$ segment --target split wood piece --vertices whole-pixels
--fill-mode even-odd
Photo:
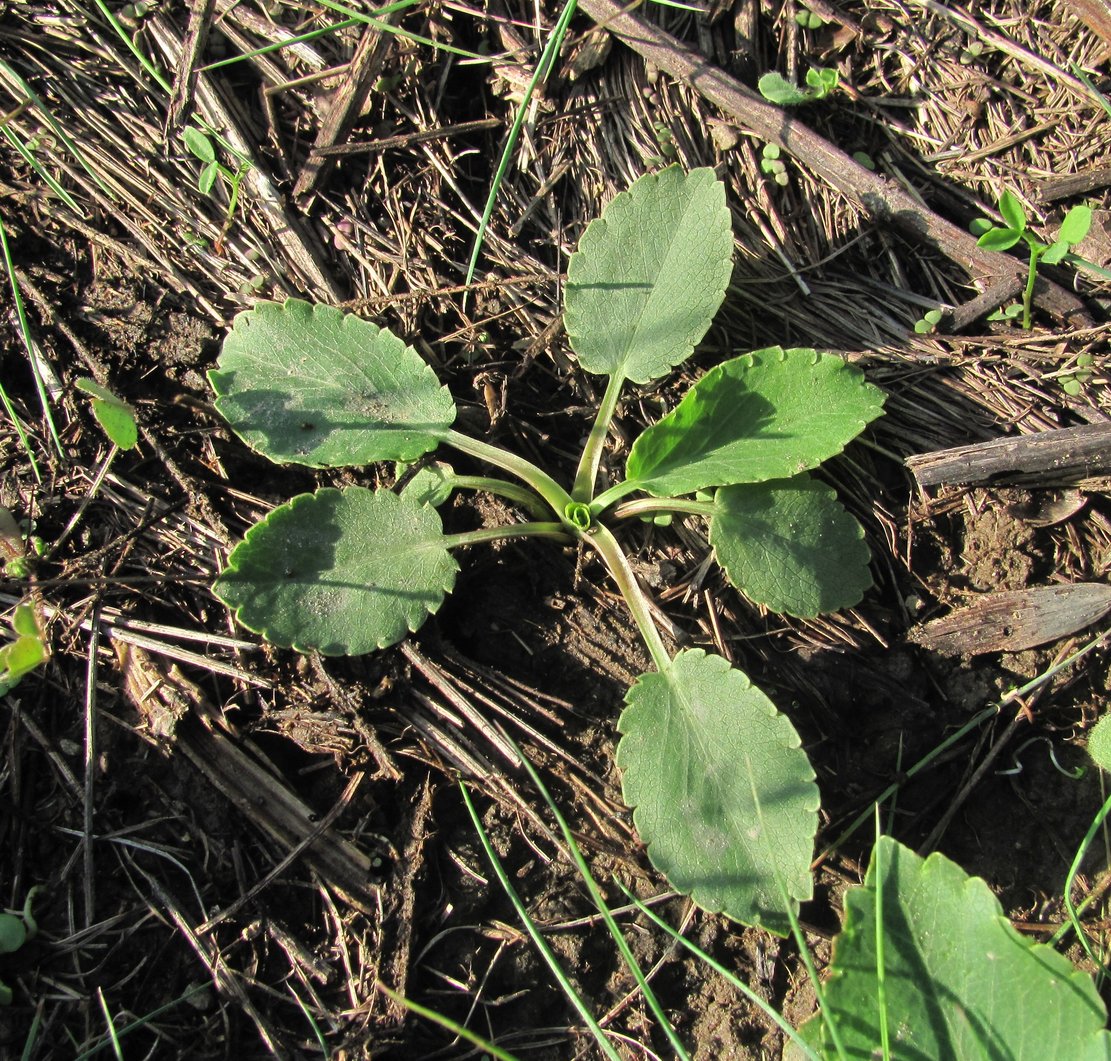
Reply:
[[[995,652],[1016,652],[1057,641],[1091,625],[1111,612],[1111,586],[1100,583],[1076,583],[983,595],[970,606],[958,609],[910,632],[909,640],[925,648],[945,654],[968,656]]]
[[[652,64],[682,82],[757,136],[782,148],[858,206],[875,221],[889,223],[909,237],[927,243],[967,270],[975,279],[989,282],[1000,277],[1018,276],[1025,284],[1027,266],[1016,258],[980,248],[974,236],[927,209],[903,189],[866,168],[793,117],[732,78],[691,47],[629,13],[611,0],[579,0],[580,8]],[[1034,293],[1037,304],[1055,317],[1073,326],[1092,326],[1082,301],[1059,285],[1040,276]]]
[[[1026,485],[1055,485],[1070,483],[1111,472],[1111,421],[988,441],[917,455],[905,459],[905,463],[922,487],[944,484],[979,485],[999,484]]]
[[[292,856],[299,850],[324,881],[351,905],[367,913],[376,909],[372,879],[374,869],[370,858],[334,830],[294,794],[254,742],[247,738],[237,741],[211,727],[222,724],[222,713],[207,699],[202,690],[173,667],[135,645],[114,642],[123,677],[123,691],[149,729],[166,746],[179,750],[244,817]]]
[[[164,128],[165,139],[168,143],[184,122],[193,100],[196,67],[206,45],[212,22],[212,14],[215,0],[191,0],[189,16],[185,39],[182,46],[182,59],[176,70],[174,83]]]
[[[242,132],[246,124],[238,113],[234,100],[224,98],[210,78],[202,72],[197,72],[195,85],[196,97],[206,119],[225,138],[232,150],[251,163],[243,182],[249,192],[251,205],[260,209],[293,274],[297,277],[299,292],[333,304],[342,300],[343,295],[321,263],[326,257],[323,248],[285,208],[282,200],[255,153],[255,143]],[[167,21],[155,15],[148,24],[153,39],[165,56],[170,66],[176,68],[181,60],[181,46]]]
[[[1088,169],[1077,173],[1050,177],[1037,183],[1038,197],[1043,202],[1050,202],[1086,194],[1111,185],[1111,167],[1104,166]]]
[[[317,153],[318,149],[332,147],[349,136],[376,81],[393,37],[374,25],[367,25],[343,81],[337,89],[333,100],[320,125],[313,148],[299,174],[294,190],[294,198],[302,200],[313,193],[334,165],[334,158]]]
[[[1070,13],[1078,17],[1097,35],[1107,43],[1111,45],[1111,4],[1106,0],[1071,0],[1068,9]]]

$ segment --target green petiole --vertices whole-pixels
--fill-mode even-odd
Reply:
[[[625,379],[621,373],[609,375],[605,391],[592,427],[580,459],[571,495],[576,501],[589,502],[592,498],[601,457]]]
[[[714,502],[675,498],[641,498],[617,506],[613,511],[613,516],[620,519],[659,514],[689,514],[711,519],[715,512]]]
[[[534,537],[554,538],[563,541],[570,541],[564,524],[552,521],[548,522],[525,523],[499,527],[485,528],[443,536],[442,544],[445,548],[450,549],[517,538]]]

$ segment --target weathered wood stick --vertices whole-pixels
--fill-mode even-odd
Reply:
[[[904,461],[922,487],[944,484],[979,485],[1020,482],[1026,485],[1072,482],[1111,472],[1111,421],[999,439],[912,456]]]

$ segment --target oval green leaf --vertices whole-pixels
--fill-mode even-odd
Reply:
[[[997,228],[993,227],[981,235],[977,241],[978,246],[985,249],[997,251],[1005,251],[1015,246],[1022,237],[1021,232],[1006,228]]]
[[[872,582],[869,567],[870,554],[860,524],[844,509],[831,488],[805,475],[790,479],[725,487],[717,490],[709,537],[718,561],[733,584],[754,601],[780,613],[807,618],[857,605]]]
[[[75,384],[76,388],[92,396],[91,407],[94,416],[112,443],[122,450],[130,450],[137,444],[138,434],[134,413],[130,405],[122,400],[112,391],[89,378],[79,378]]]
[[[1107,772],[1111,772],[1111,714],[1105,714],[1097,722],[1089,734],[1087,748],[1089,755],[1101,769]]]
[[[880,1057],[879,998],[885,998],[892,1058],[1008,1059],[1090,1061],[1111,1059],[1111,1037],[1104,1027],[1108,1014],[1088,974],[1075,969],[1063,955],[1013,929],[988,885],[937,852],[924,859],[888,837],[879,838],[864,884],[847,892],[844,929],[834,942],[832,972],[825,989],[826,1014],[837,1022],[846,1058]],[[823,1057],[837,1057],[822,1017],[814,1017],[801,1030]],[[876,925],[883,918],[883,986],[879,984]]]
[[[246,444],[274,461],[320,467],[358,466],[381,460],[411,461],[434,448],[454,421],[455,409],[451,396],[416,352],[385,329],[334,308],[291,299],[283,304],[264,302],[237,317],[224,342],[217,369],[208,374],[217,396],[216,407]]]
[[[634,808],[634,820],[653,864],[677,887],[705,909],[782,934],[790,930],[786,904],[810,898],[812,886],[809,867],[817,825],[819,798],[810,763],[790,722],[748,678],[721,658],[696,649],[680,652],[666,672],[643,674],[628,692],[619,727],[623,735],[617,753],[626,804]]]
[[[638,488],[657,496],[676,496],[712,487],[790,477],[813,468],[839,451],[882,412],[884,394],[865,380],[860,370],[833,355],[804,349],[770,348],[735,358],[708,372],[660,422],[646,430],[634,443],[627,463],[626,478]]]
[[[416,629],[438,608],[453,585],[458,566],[445,546],[440,517],[434,507],[385,491],[351,487],[342,491],[328,488],[294,498],[248,530],[244,540],[233,551],[213,590],[234,611],[239,622],[276,645],[331,655],[357,655],[394,644]]]
[[[998,203],[1000,213],[1008,228],[1019,233],[1025,230],[1027,223],[1027,216],[1021,203],[1015,195],[1009,190],[1004,190]]]
[[[1069,210],[1062,222],[1058,235],[1058,241],[1063,242],[1071,246],[1080,243],[1087,235],[1091,225],[1093,216],[1091,208],[1085,205],[1078,205]]]
[[[644,176],[610,202],[600,217],[589,224],[569,262],[564,317],[570,343],[584,369],[591,373],[621,376],[641,384],[658,377],[686,359],[704,336],[723,298],[731,274],[732,228],[723,185],[708,167],[684,173],[679,167]]]

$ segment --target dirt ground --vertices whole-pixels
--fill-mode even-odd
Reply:
[[[47,622],[51,660],[0,701],[0,902],[17,910],[35,885],[38,935],[0,964],[14,1001],[0,1012],[0,1056],[52,1059],[109,1055],[114,1028],[124,1057],[459,1058],[482,1055],[449,1031],[390,1002],[380,983],[525,1059],[593,1058],[596,1049],[495,880],[462,798],[465,784],[524,903],[623,1058],[671,1056],[504,733],[519,743],[554,792],[612,905],[619,879],[797,1025],[816,1007],[795,943],[700,912],[651,869],[623,803],[614,754],[622,696],[649,660],[600,563],[570,547],[524,542],[467,550],[454,594],[417,636],[371,657],[325,659],[274,649],[235,625],[210,588],[230,549],[270,506],[318,485],[392,484],[393,467],[327,472],[271,464],[247,449],[217,416],[207,378],[230,318],[258,298],[307,297],[353,308],[411,341],[450,387],[468,427],[569,480],[600,389],[571,356],[558,314],[566,257],[589,218],[636,175],[669,162],[718,167],[735,217],[736,269],[724,309],[688,369],[623,401],[605,462],[618,468],[631,439],[706,368],[743,349],[802,344],[843,353],[887,393],[886,415],[821,473],[867,530],[876,582],[858,609],[813,621],[785,620],[747,602],[709,565],[705,528],[694,518],[628,532],[636,572],[670,622],[674,643],[710,647],[739,662],[800,730],[823,796],[813,899],[800,912],[819,970],[827,966],[846,888],[861,881],[873,834],[845,829],[895,780],[883,827],[918,851],[940,850],[989,882],[1019,930],[1047,940],[1062,922],[1065,873],[1105,795],[1083,748],[1111,682],[1103,644],[1034,687],[1014,693],[1105,633],[1099,622],[1025,650],[946,655],[920,636],[924,624],[994,593],[1106,579],[1111,550],[1106,454],[1077,469],[922,487],[904,460],[943,448],[1106,421],[1107,281],[1067,265],[1045,269],[1031,331],[985,317],[1015,299],[1023,261],[975,260],[958,233],[1012,188],[1043,233],[1079,201],[1095,208],[1093,235],[1077,250],[1099,266],[1111,258],[1107,229],[1111,18],[1102,4],[869,0],[807,4],[824,25],[802,29],[794,0],[737,0],[697,14],[658,6],[637,13],[750,89],[761,72],[837,67],[842,87],[792,115],[783,186],[762,170],[759,115],[733,112],[630,48],[618,23],[583,5],[555,73],[534,101],[494,210],[471,298],[462,300],[467,258],[509,125],[557,8],[433,3],[397,16],[408,32],[494,59],[481,64],[355,23],[325,36],[197,76],[178,113],[199,115],[252,162],[229,221],[227,180],[204,196],[163,92],[95,5],[12,3],[0,19],[4,111],[36,97],[7,123],[73,202],[67,204],[8,142],[0,155],[0,210],[58,443],[53,442],[12,300],[4,318],[0,379],[37,460],[38,476],[9,418],[0,425],[0,501],[45,544],[32,580],[4,579],[4,607],[30,594]],[[633,911],[619,918],[692,1058],[778,1058],[784,1038],[767,1018]],[[195,68],[340,20],[325,7],[218,1],[191,9],[210,29]],[[187,71],[190,7],[110,5],[172,87]],[[109,386],[137,410],[138,448],[114,454],[73,382],[87,375]],[[444,512],[450,531],[506,522],[502,502],[462,497]],[[1102,848],[1085,862],[1073,897],[1098,898],[1111,880]],[[981,712],[983,721],[913,777],[906,771]],[[914,322],[935,305],[955,309],[934,333],[916,333]],[[1084,914],[1095,940],[1107,930],[1098,900]]]

